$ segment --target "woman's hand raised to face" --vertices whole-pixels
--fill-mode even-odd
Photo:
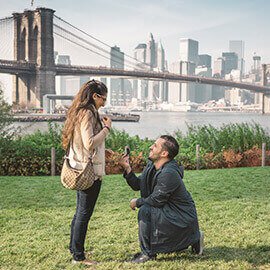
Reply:
[[[103,117],[102,122],[103,120],[104,125],[110,128],[111,128],[111,122],[112,122],[110,118],[106,116],[107,117]]]

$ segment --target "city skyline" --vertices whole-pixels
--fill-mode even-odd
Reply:
[[[230,40],[239,40],[241,39],[230,35],[230,39],[225,43],[227,43],[224,49],[219,49],[218,56],[214,55],[208,50],[202,50],[202,43],[200,39],[193,36],[185,36],[187,37],[182,36],[174,39],[174,44],[176,43],[178,47],[177,51],[176,56],[170,57],[171,51],[167,49],[165,45],[164,46],[165,48],[166,60],[168,60],[168,66],[173,62],[181,60],[180,50],[180,40],[187,39],[191,39],[197,42],[197,54],[209,54],[212,58],[213,62],[225,52],[229,53],[230,47],[229,49],[229,44]],[[137,45],[145,41],[145,37],[143,40],[139,39],[135,41],[136,35],[134,36],[130,34],[127,39],[123,41],[121,35],[115,35],[118,41],[117,45],[121,50],[130,55],[133,55],[134,50]],[[125,25],[125,16],[119,16],[119,12],[124,9],[127,8],[132,11],[139,9],[135,9],[131,2],[129,7],[121,1],[117,4],[113,5],[114,8],[118,6],[118,12],[115,12],[114,17],[117,13],[119,17],[119,22],[122,21],[122,27],[114,27],[116,23],[112,23],[110,30],[107,35],[110,36],[110,34],[115,32],[115,30],[119,32],[123,31],[125,29],[127,22]],[[72,20],[67,19],[67,16],[63,16],[59,14],[58,10],[62,11],[63,13],[63,9],[57,9],[58,8],[53,6],[56,4],[51,1],[47,1],[34,1],[35,5],[31,8],[35,10],[36,6],[45,6],[56,10],[56,15],[61,17],[68,21],[72,24],[77,25],[83,21],[85,25],[90,22],[88,17],[83,17],[83,20],[77,21],[75,22]],[[138,18],[140,14],[145,15],[146,22],[150,19],[153,14],[158,17],[161,10],[158,8],[164,7],[163,1],[157,1],[156,5],[151,5],[152,1],[150,1],[144,5],[147,8],[142,12],[138,14]],[[103,29],[104,24],[109,20],[110,16],[107,18],[105,15],[107,11],[107,8],[103,10],[104,14],[98,12],[99,16],[98,24],[100,27],[97,34],[92,33],[87,30],[86,31],[92,35],[113,46],[112,43],[107,41],[100,37],[100,35],[104,34]],[[171,9],[171,13],[168,12],[168,7],[177,6],[181,3],[182,7],[188,7],[188,3],[185,1],[181,1],[176,3],[176,1],[168,1],[166,8],[161,12],[165,19],[166,18],[172,17],[176,23],[175,11]],[[201,5],[197,2],[193,11],[189,10],[182,12],[183,18],[180,16],[184,24],[190,22],[189,21],[189,14],[195,15],[197,8]],[[199,28],[195,25],[192,29],[192,31],[197,31],[200,27],[202,31],[207,28],[206,25],[210,23],[211,25],[211,18],[206,21],[202,21]],[[154,29],[163,23],[160,22],[151,26],[150,32],[155,34],[156,40],[159,40],[159,36],[156,32],[152,31],[154,27]],[[128,47],[128,50],[124,48],[121,44],[125,44],[126,40],[130,42],[136,42],[136,44],[131,47]],[[168,26],[167,30],[168,30],[165,36],[169,37],[172,33],[176,33],[175,30]],[[92,10],[97,11],[99,10],[99,5],[93,0]],[[247,52],[244,57],[247,63],[252,61],[252,54],[249,56]],[[205,6],[211,7],[213,12],[215,5],[210,5],[210,1],[206,1]],[[209,39],[211,42],[218,40],[220,41],[217,36],[213,36],[211,40]],[[146,26],[143,31],[138,31],[138,34],[143,35],[148,26]],[[262,63],[264,63],[265,57],[257,51],[257,54],[262,56]],[[16,3],[19,1],[11,1],[7,5]],[[247,6],[251,7],[251,3],[244,2],[246,3],[245,7]],[[111,2],[104,0],[101,2],[111,4]],[[166,44],[166,39],[162,39],[162,43]],[[138,8],[144,6],[139,2]],[[219,31],[221,31],[221,25],[215,25],[219,27]],[[161,34],[164,29],[161,26],[160,30]],[[168,23],[167,20],[164,24],[164,28]],[[67,7],[69,7],[70,2],[67,2]],[[75,8],[74,19],[76,16],[76,10]],[[244,43],[247,44],[247,40],[243,40]],[[85,1],[80,1],[81,4],[85,3]],[[96,16],[93,12],[89,12],[91,13],[89,16],[94,14]],[[29,2],[27,8],[29,9],[30,7]],[[90,16],[92,21],[93,19],[94,16]],[[246,72],[251,68],[247,67]],[[148,11],[152,10],[151,15]],[[11,14],[7,15],[4,16],[11,16]],[[196,15],[195,18],[195,23],[196,25]],[[186,24],[186,29],[189,29]],[[192,24],[190,24],[189,27],[192,27]],[[256,27],[260,30],[262,28]],[[245,48],[246,52],[249,50]],[[257,3],[262,1],[256,1]],[[18,9],[12,11],[18,11]],[[205,14],[201,15],[205,17]],[[97,24],[97,20],[94,22]],[[138,25],[140,22],[138,19]],[[132,30],[132,25],[130,25],[130,26]],[[221,10],[224,11],[220,6]],[[194,3],[198,1],[193,1]],[[111,6],[109,4],[108,8]],[[223,9],[226,10],[227,7]],[[64,14],[68,15],[69,13]],[[66,6],[64,9],[66,10]],[[240,18],[244,18],[240,16]],[[84,29],[83,27],[80,28]],[[58,3],[59,4],[60,0]],[[258,37],[258,32],[257,35]]]
[[[211,0],[201,1],[179,1],[174,0],[166,1],[153,1],[151,0],[146,3],[140,0],[135,2],[122,0],[115,2],[107,0],[95,0],[91,1],[91,7],[87,0],[81,0],[79,5],[74,5],[74,2],[70,1],[35,0],[32,8],[42,6],[55,9],[57,15],[90,34],[98,38],[112,46],[118,46],[125,54],[133,55],[133,51],[137,44],[142,42],[148,37],[150,32],[153,33],[157,40],[161,40],[166,54],[166,58],[169,63],[179,60],[179,44],[180,38],[189,38],[199,41],[199,54],[207,54],[211,55],[213,61],[217,58],[221,56],[222,52],[229,52],[229,40],[243,40],[245,43],[245,52],[246,66],[249,71],[252,62],[252,57],[254,52],[261,56],[263,63],[270,63],[270,58],[269,45],[270,39],[267,35],[267,7],[270,7],[270,2],[266,3],[264,0],[246,1],[226,1],[226,3],[217,3]],[[31,8],[30,4],[31,0],[18,1],[20,0],[11,0],[2,5],[0,12],[0,18],[10,16],[15,11],[19,12]]]

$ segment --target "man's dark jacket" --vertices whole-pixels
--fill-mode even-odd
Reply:
[[[154,165],[150,160],[140,176],[138,177],[132,172],[124,175],[128,183],[133,190],[140,190],[141,196],[137,201],[137,207],[141,207],[140,212],[143,206],[150,206],[151,212],[151,241],[150,246],[153,254],[161,252],[170,252],[182,250],[198,241],[200,236],[196,210],[194,202],[190,194],[186,189],[182,180],[183,176],[183,168],[179,166],[175,160],[173,160],[164,164],[159,170],[155,171]]]

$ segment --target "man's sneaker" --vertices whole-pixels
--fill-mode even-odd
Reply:
[[[135,254],[134,254],[131,260],[131,261],[135,259],[141,255],[143,253],[139,252]]]
[[[204,235],[203,231],[200,231],[200,238],[196,243],[192,245],[192,250],[195,254],[200,255],[204,254],[203,253],[204,245]]]
[[[139,253],[135,254],[132,260],[130,261],[133,263],[142,263],[146,262],[150,260],[154,260],[156,259],[156,255],[150,256],[149,256],[145,254],[141,253],[137,254]]]

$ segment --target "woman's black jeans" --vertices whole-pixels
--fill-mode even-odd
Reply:
[[[101,180],[96,180],[92,186],[86,190],[81,191],[77,191],[77,202],[76,211],[71,224],[71,228],[70,243],[69,247],[70,251],[73,255],[74,260],[80,261],[85,259],[84,249],[84,245],[87,231],[88,223],[93,212],[100,190],[101,186]]]

